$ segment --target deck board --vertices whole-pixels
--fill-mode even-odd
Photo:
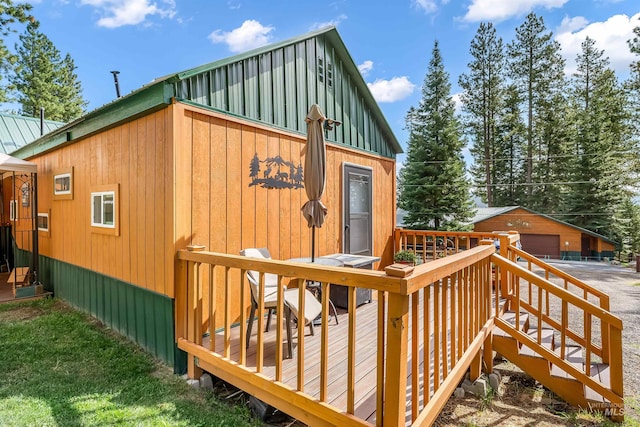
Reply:
[[[356,311],[355,394],[355,416],[375,424],[376,415],[377,367],[378,358],[377,350],[378,302],[375,298],[372,302],[361,305]],[[346,310],[338,308],[339,325],[333,318],[329,318],[327,403],[342,411],[347,411],[347,388],[349,325],[349,315]],[[311,336],[306,326],[304,348],[304,383],[303,392],[319,400],[320,395],[321,327],[315,327],[315,335]],[[273,317],[270,331],[264,333],[263,339],[264,345],[263,352],[264,356],[262,374],[275,380],[275,359],[276,321]],[[293,338],[294,358],[284,359],[282,366],[282,383],[297,389],[297,327],[293,326]],[[249,348],[246,355],[246,368],[255,369],[256,359],[257,329],[254,325]],[[240,357],[240,325],[231,331],[231,349],[230,360],[238,362]],[[433,326],[431,326],[430,367],[426,373],[430,378],[429,389],[433,390],[434,366]],[[424,378],[424,351],[421,345],[418,354],[420,359],[418,373],[421,385]],[[224,332],[218,332],[215,336],[217,351],[223,348]],[[283,355],[287,355],[286,332],[283,324]],[[449,330],[446,334],[448,353],[450,359],[451,335]],[[411,386],[407,387],[407,408],[411,407]],[[411,385],[411,359],[408,366],[407,385]],[[422,325],[423,310],[419,310],[419,325]],[[203,346],[209,347],[209,338],[205,337]],[[420,396],[420,408],[424,405],[424,396]],[[411,333],[407,342],[411,349]],[[440,377],[444,373],[441,367]],[[409,325],[412,323],[410,314]],[[440,332],[438,338],[443,337]],[[443,361],[440,357],[441,366]]]

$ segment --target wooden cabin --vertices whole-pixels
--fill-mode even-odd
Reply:
[[[483,369],[491,371],[494,348],[572,404],[600,408],[619,420],[623,413],[621,320],[609,312],[609,297],[515,247],[519,234],[466,233],[395,230],[395,157],[402,150],[334,27],[328,28],[159,79],[56,130],[12,154],[37,165],[38,213],[47,219],[38,228],[37,239],[16,239],[21,221],[11,223],[19,260],[39,246],[38,279],[57,296],[94,316],[190,378],[198,378],[203,369],[306,423],[315,426],[430,426],[468,371],[475,380]],[[291,262],[311,254],[311,232],[300,210],[307,197],[303,185],[307,113],[313,104],[341,125],[324,128],[327,145],[327,184],[322,200],[329,212],[315,239],[315,255],[356,254],[379,257],[372,270]],[[297,322],[294,353],[290,328],[275,327],[265,333],[266,316],[250,314],[249,272],[257,276],[258,294],[264,295],[266,273],[277,280],[275,323],[282,326],[285,313],[283,284],[295,283],[301,290],[312,284],[321,291],[319,333],[307,335],[305,322]],[[412,248],[426,261],[414,268],[392,265],[394,250]],[[337,286],[345,288],[347,306],[329,319],[330,296]],[[239,256],[241,249],[267,247],[273,260]],[[585,354],[584,365],[566,359],[568,348]],[[541,277],[515,263],[518,258],[546,273]],[[297,308],[304,314],[306,293],[297,291]],[[357,306],[361,289],[372,294],[367,303]],[[549,298],[562,300],[558,311],[549,311]],[[566,376],[554,380],[550,362]],[[520,348],[534,348],[534,354],[520,355]],[[581,323],[567,327],[568,314]],[[537,319],[537,333],[529,325],[529,317]],[[498,255],[493,244],[495,237],[502,241]],[[264,312],[264,299],[259,300],[257,310]],[[245,326],[256,320],[252,334]],[[287,329],[287,358],[283,329]],[[562,288],[549,280],[562,280]]]
[[[190,245],[201,245],[212,251],[237,255],[246,247],[267,247],[274,259],[310,256],[311,234],[300,210],[307,198],[302,181],[307,127],[305,119],[311,105],[317,103],[326,116],[342,123],[324,131],[327,142],[327,185],[322,201],[329,208],[326,223],[316,231],[316,255],[346,252],[377,255],[383,259],[379,265],[391,264],[395,218],[395,156],[402,150],[335,28],[328,28],[159,79],[52,132],[13,154],[38,164],[39,212],[48,215],[48,228],[39,232],[41,281],[58,296],[104,321],[180,371],[185,363],[177,357],[174,340],[176,252]],[[348,203],[356,196],[365,203]],[[18,247],[30,250],[27,240]]]
[[[520,234],[522,247],[529,253],[537,257],[542,258],[573,260],[595,260],[614,259],[617,243],[602,235],[520,206],[507,207],[479,208],[472,221],[475,232],[485,232],[515,230]]]

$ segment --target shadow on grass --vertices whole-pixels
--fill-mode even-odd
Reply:
[[[250,414],[246,407],[229,405],[217,399],[211,392],[194,390],[168,368],[155,360],[132,343],[105,328],[98,322],[70,308],[58,300],[52,299],[35,302],[7,305],[0,308],[0,396],[0,425],[62,425],[66,426],[107,425],[152,425],[225,426],[260,425]]]

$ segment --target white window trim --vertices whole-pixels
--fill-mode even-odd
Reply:
[[[63,173],[54,176],[54,194],[57,195],[68,195],[72,194],[71,186],[72,178],[72,174],[70,173]],[[68,178],[69,180],[69,190],[56,190],[55,184],[57,180],[63,178]]]
[[[91,226],[96,227],[111,229],[116,229],[116,214],[115,214],[117,206],[116,205],[116,191],[103,191],[99,192],[91,192]],[[95,215],[94,206],[95,208],[94,199],[96,197],[101,197],[102,202],[101,203],[102,210],[101,215],[102,220],[104,221],[104,200],[103,196],[110,195],[113,197],[113,214],[114,218],[113,220],[113,224],[109,224],[99,223],[94,222]]]
[[[42,217],[46,217],[47,218],[46,222],[47,224],[47,228],[41,228],[38,220],[38,231],[49,232],[50,228],[50,224],[49,213],[38,213],[38,218]]]

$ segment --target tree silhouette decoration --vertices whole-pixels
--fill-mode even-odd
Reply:
[[[249,175],[251,179],[249,186],[258,186],[269,189],[299,189],[304,188],[303,181],[303,168],[301,164],[296,165],[289,161],[285,160],[279,155],[272,157],[268,157],[264,160],[260,160],[256,153],[250,162],[249,169]],[[261,164],[265,167],[263,171]]]

